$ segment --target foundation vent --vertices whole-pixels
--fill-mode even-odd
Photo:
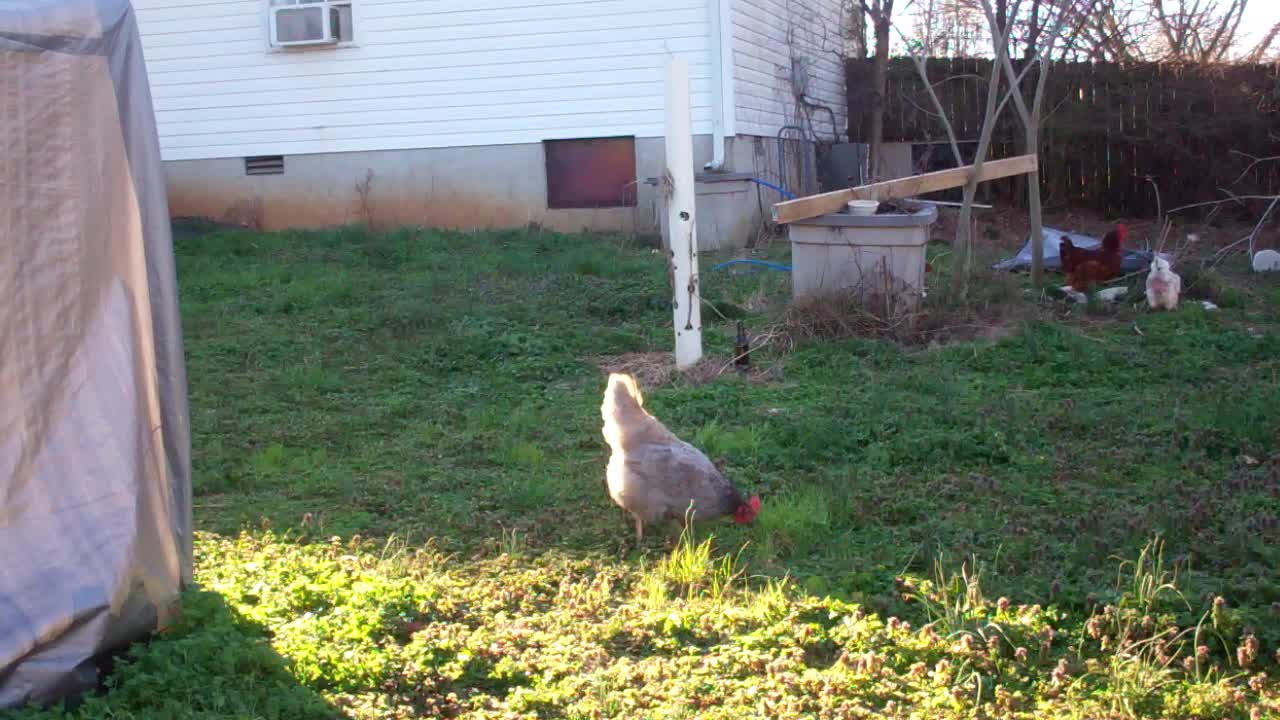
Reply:
[[[244,160],[245,174],[250,176],[257,175],[279,175],[284,174],[284,158],[280,155],[274,156],[266,156],[246,157]]]

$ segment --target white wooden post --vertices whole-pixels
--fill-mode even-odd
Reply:
[[[667,205],[670,261],[672,265],[674,285],[673,308],[676,365],[678,369],[690,368],[702,358],[702,347],[698,274],[694,172],[688,60],[681,56],[669,59],[666,70],[665,143],[667,175],[671,186]]]

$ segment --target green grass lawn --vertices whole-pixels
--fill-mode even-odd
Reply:
[[[907,347],[866,339],[804,343],[785,355],[767,346],[753,363],[773,372],[647,388],[646,405],[676,433],[700,446],[764,506],[755,526],[699,525],[689,537],[655,528],[637,548],[630,523],[604,492],[600,358],[667,350],[673,345],[663,256],[622,240],[525,230],[477,235],[411,229],[379,235],[353,229],[318,233],[217,232],[177,242],[191,390],[199,588],[188,596],[183,622],[118,662],[105,691],[71,712],[75,718],[731,718],[1280,717],[1280,286],[1272,279],[1232,288],[1221,312],[1072,311],[1016,292],[1004,294],[1027,310],[993,339]],[[703,292],[759,334],[788,292],[786,274],[709,272],[704,259]],[[732,354],[733,326],[706,308],[706,350],[721,359]],[[978,300],[1000,282],[976,281]]]

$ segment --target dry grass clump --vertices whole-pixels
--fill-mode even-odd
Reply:
[[[865,337],[887,339],[902,341],[914,334],[912,330],[919,320],[920,313],[903,309],[886,312],[875,310],[885,306],[868,298],[863,293],[851,291],[813,296],[796,301],[786,308],[773,329],[779,339],[778,344],[783,351],[789,351],[805,341]]]
[[[889,340],[909,346],[956,342],[978,338],[989,339],[1001,337],[1035,307],[1022,298],[1016,280],[1007,275],[992,272],[975,279],[970,296],[960,300],[941,292],[926,295],[916,307],[893,300],[884,293],[854,289],[801,299],[788,306],[770,331],[777,338],[775,345],[786,353],[806,341],[847,339],[857,337]]]
[[[642,387],[647,388],[668,385],[676,371],[673,352],[643,352],[601,357],[597,361],[597,366],[606,373],[624,373],[635,377]]]
[[[916,341],[921,344],[942,344],[979,339],[997,339],[1006,335],[1031,316],[1037,315],[1043,310],[1024,295],[1020,280],[1012,274],[986,269],[975,272],[969,296],[959,299],[943,292],[927,298],[922,309],[922,316],[915,327]]]
[[[636,378],[644,388],[658,387],[679,382],[694,386],[706,385],[725,375],[738,375],[735,371],[734,358],[716,355],[708,355],[692,367],[683,371],[676,369],[673,352],[640,352],[599,358],[596,365],[606,373],[616,372],[629,374]],[[777,378],[779,370],[777,366],[753,364],[744,374],[746,380],[753,382],[766,382]],[[763,342],[753,342],[753,347],[758,350],[764,346]]]

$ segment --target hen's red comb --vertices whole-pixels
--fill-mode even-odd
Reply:
[[[748,500],[748,505],[751,509],[753,513],[759,511],[761,505],[760,500],[758,495],[754,495]]]

